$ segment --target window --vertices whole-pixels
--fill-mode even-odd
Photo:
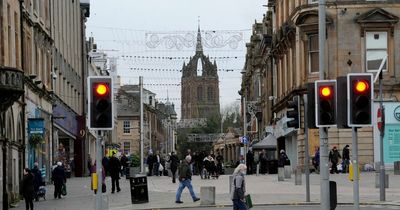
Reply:
[[[130,121],[123,121],[123,133],[125,134],[129,134],[130,132]]]
[[[124,143],[123,141],[123,150],[124,154],[129,155],[130,153],[130,142],[129,141],[125,141]]]
[[[319,72],[319,55],[318,34],[312,34],[308,36],[308,65],[309,73],[315,73]]]
[[[369,71],[378,71],[382,61],[387,54],[387,45],[388,47],[387,41],[388,37],[387,36],[387,32],[366,32],[366,70]],[[383,71],[387,71],[386,62],[383,67]]]
[[[198,101],[202,101],[203,99],[203,89],[200,85],[198,88],[197,86],[197,97]]]
[[[214,96],[213,89],[212,87],[208,87],[207,90],[207,95],[208,101],[213,101],[214,100]]]

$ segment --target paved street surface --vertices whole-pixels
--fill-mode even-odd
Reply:
[[[136,209],[149,209],[166,208],[175,209],[181,207],[200,207],[200,202],[193,203],[186,188],[182,195],[183,204],[175,204],[175,194],[178,184],[173,184],[169,177],[149,177],[148,182],[150,202],[145,204],[131,204],[129,182],[124,178],[120,179],[122,191],[120,193],[110,194],[111,186],[111,180],[107,176],[107,189],[106,198],[108,201],[109,209],[115,210]],[[246,177],[247,193],[251,194],[253,202],[256,206],[265,205],[272,205],[289,204],[293,205],[305,203],[305,180],[303,175],[303,185],[298,186],[294,185],[294,175],[291,179],[287,179],[283,182],[277,182],[277,175],[262,175],[258,176],[252,175]],[[67,187],[68,189],[68,195],[60,200],[53,199],[53,185],[47,186],[47,201],[42,200],[35,202],[35,209],[48,210],[94,209],[95,197],[93,193],[90,189],[90,180],[87,176],[86,178],[76,178],[68,179]],[[194,189],[199,197],[200,186],[216,186],[216,206],[224,207],[232,205],[229,196],[229,176],[222,176],[218,179],[202,180],[198,176],[194,176],[193,181]],[[360,202],[365,205],[376,204],[383,204],[379,202],[379,188],[375,188],[375,172],[361,173],[360,188]],[[347,175],[343,174],[335,174],[330,176],[330,179],[337,182],[338,196],[338,203],[343,204],[353,204],[353,183],[347,180]],[[390,188],[386,190],[386,199],[385,206],[387,204],[400,206],[400,176],[395,176],[391,172],[389,180]],[[319,203],[320,195],[320,176],[312,173],[311,178],[311,204]],[[25,206],[22,200],[16,210],[23,210]]]
[[[315,205],[311,206],[300,206],[296,205],[298,206],[257,206],[252,208],[252,210],[294,210],[292,209],[301,210],[319,210],[320,206]],[[400,209],[400,207],[396,206],[360,206],[360,210],[385,210]],[[217,208],[188,208],[188,210],[232,210],[232,207],[219,207],[221,208],[215,207]],[[339,206],[335,209],[338,210],[354,210],[354,206]]]

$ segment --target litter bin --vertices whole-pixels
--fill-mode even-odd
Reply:
[[[337,188],[336,183],[335,181],[331,181],[329,182],[330,198],[330,210],[335,210],[337,206]]]
[[[143,175],[135,175],[130,177],[131,198],[132,204],[148,203],[149,202],[148,191],[147,180],[147,176]]]

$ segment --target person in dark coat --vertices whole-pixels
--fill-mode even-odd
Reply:
[[[279,167],[284,167],[286,165],[291,165],[287,163],[290,163],[289,159],[285,151],[283,149],[280,151],[279,160]]]
[[[250,176],[253,173],[254,169],[253,170],[254,159],[254,155],[251,149],[249,149],[246,155],[246,162],[247,172]]]
[[[260,171],[261,174],[263,174],[267,173],[267,169],[268,157],[266,153],[266,151],[264,148],[261,153],[259,155]]]
[[[54,169],[52,173],[52,180],[54,184],[55,188],[54,193],[54,198],[57,199],[57,198],[61,199],[62,187],[66,182],[66,176],[65,171],[63,167],[61,162],[57,162],[57,167],[55,168]]]
[[[92,160],[90,156],[90,154],[88,154],[87,166],[88,170],[89,176],[91,176]]]
[[[341,158],[340,154],[335,145],[331,151],[330,150],[329,156],[329,160],[330,160],[332,164],[330,173],[332,174],[336,172],[337,174],[338,172],[337,167],[338,161],[339,163],[339,158]]]
[[[36,162],[34,163],[34,167],[31,171],[31,172],[34,176],[34,193],[35,191],[34,196],[35,200],[38,201],[39,199],[38,195],[39,187],[43,185],[43,183],[41,173],[38,167],[38,163]]]
[[[33,198],[35,193],[34,188],[34,176],[28,168],[25,168],[23,173],[24,173],[23,179],[21,180],[20,189],[20,195],[22,195],[24,197],[26,205],[26,210],[30,210],[29,209],[33,210]]]
[[[109,175],[109,158],[105,156],[104,156],[102,160],[102,165],[105,171],[106,176]]]
[[[343,173],[347,173],[349,171],[350,157],[349,145],[346,145],[343,149],[342,154],[343,162],[342,160],[343,164],[342,162],[343,169]]]
[[[149,169],[148,176],[152,176],[153,174],[153,165],[155,161],[154,160],[154,156],[152,152],[153,151],[149,151],[149,153],[147,159],[147,164]]]
[[[172,183],[176,183],[176,173],[179,163],[179,159],[175,153],[176,152],[171,152],[170,162],[171,166],[170,164],[172,175]]]
[[[128,159],[125,154],[122,154],[121,158],[120,159],[121,164],[122,168],[121,172],[121,176],[124,176],[127,168],[128,166]]]
[[[121,165],[119,160],[116,156],[116,153],[114,152],[112,157],[110,158],[109,163],[109,170],[112,182],[112,188],[111,193],[114,193],[115,191],[115,184],[117,188],[117,192],[120,192],[121,190],[120,186],[119,185],[119,181],[120,177],[119,176]]]
[[[176,198],[175,203],[182,204],[180,203],[184,203],[181,200],[181,195],[184,188],[187,187],[194,202],[198,201],[201,199],[197,197],[193,189],[193,187],[191,183],[192,175],[192,171],[191,171],[189,163],[191,163],[191,156],[187,155],[186,157],[179,166],[179,186],[176,193]]]

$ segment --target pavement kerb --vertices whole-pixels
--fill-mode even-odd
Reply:
[[[311,206],[320,205],[320,203],[316,202],[290,202],[286,203],[266,203],[262,204],[262,203],[253,204],[253,206]],[[215,205],[210,205],[190,206],[184,206],[178,208],[180,209],[201,208],[219,208],[232,207],[232,205],[230,204],[217,204]],[[385,202],[381,203],[377,202],[360,202],[360,205],[369,206],[400,206],[400,203],[389,203]],[[160,208],[156,208],[136,209],[139,210],[165,210],[176,209],[176,207],[162,207]],[[339,203],[336,205],[346,206],[350,206],[354,205],[354,203],[350,203],[342,202],[343,203]]]

